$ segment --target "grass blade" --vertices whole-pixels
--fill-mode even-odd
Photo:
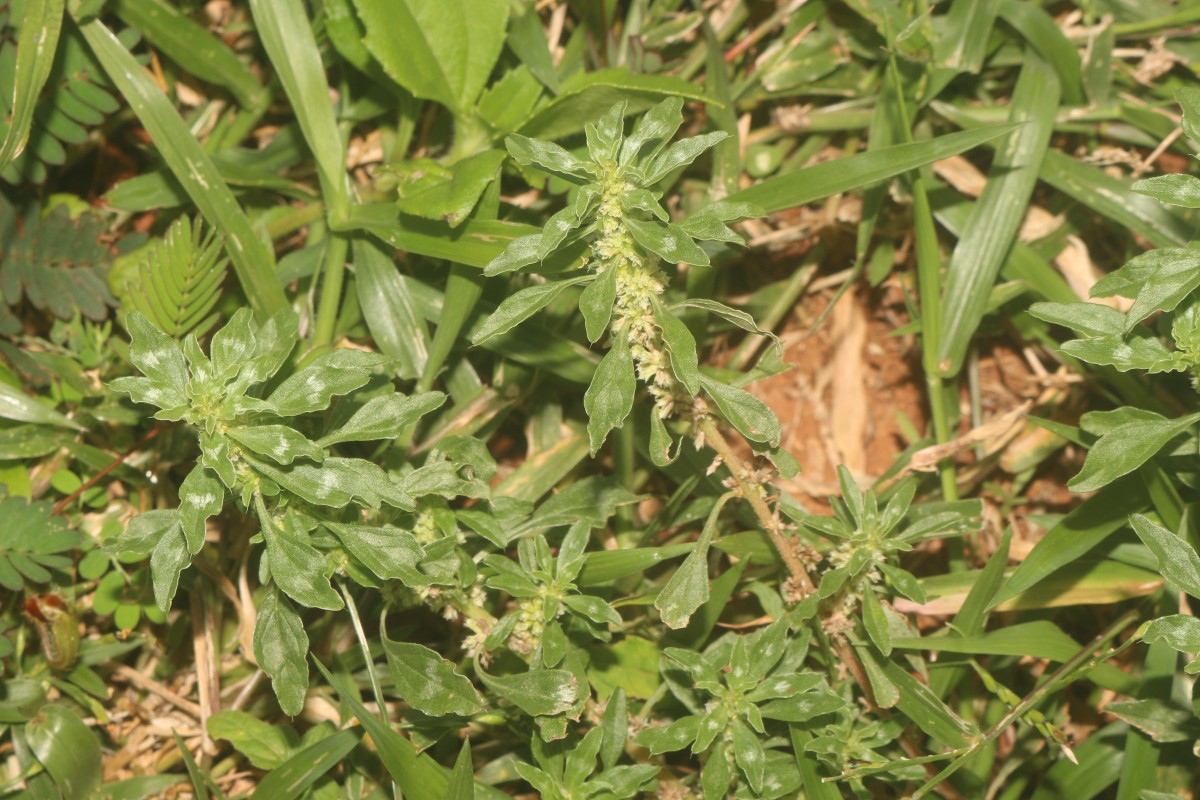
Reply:
[[[124,22],[140,30],[147,40],[166,56],[192,74],[228,90],[245,109],[264,109],[270,98],[269,93],[230,48],[191,19],[162,0],[118,0],[109,6]]]
[[[1071,157],[1057,151],[1049,151],[1042,163],[1041,178],[1053,187],[1086,206],[1144,237],[1158,247],[1185,247],[1191,239],[1192,227],[1179,215],[1152,198],[1132,192],[1128,183],[1105,173],[1100,169],[1083,164]]]
[[[78,21],[80,30],[96,57],[146,129],[169,168],[206,219],[224,235],[226,246],[241,284],[252,306],[260,317],[265,318],[286,305],[286,298],[274,274],[274,258],[272,250],[254,234],[248,219],[230,190],[175,108],[109,28],[95,18],[84,22]]]
[[[250,5],[259,35],[288,97],[301,129],[316,160],[318,174],[330,217],[339,220],[344,219],[349,210],[351,199],[344,168],[345,149],[329,97],[329,90],[320,53],[301,0],[251,0]]]
[[[355,730],[343,730],[326,739],[321,740],[301,750],[264,776],[251,797],[263,800],[291,800],[299,796],[323,775],[342,761],[359,743],[360,735]]]
[[[805,204],[893,177],[925,165],[966,151],[1014,130],[1018,125],[1004,124],[949,134],[933,140],[892,146],[816,165],[770,179],[725,198],[726,202],[748,202],[759,206],[769,213]]]
[[[1145,509],[1147,502],[1138,476],[1126,476],[1108,485],[1071,512],[1048,532],[1035,546],[990,604],[993,608],[1025,591],[1061,567],[1077,559],[1101,543],[1110,535],[1126,525],[1128,515]]]
[[[1035,53],[1029,53],[1013,96],[1013,121],[1026,123],[998,150],[986,187],[974,207],[964,235],[957,244],[947,270],[937,368],[945,375],[956,375],[961,368],[969,343],[985,312],[988,298],[998,273],[1012,246],[1037,179],[1039,167],[1047,150],[1059,99],[1059,80],[1049,64]]]
[[[10,116],[3,142],[0,146],[0,173],[24,150],[27,143],[37,99],[51,72],[60,35],[65,3],[61,0],[28,0],[25,5],[17,50],[13,98],[5,98],[3,102],[9,105]]]
[[[380,758],[388,772],[404,794],[410,800],[441,800],[448,783],[447,771],[426,755],[419,754],[414,745],[370,712],[359,702],[342,676],[335,676],[320,661],[313,659],[316,666],[337,693],[342,702],[348,705],[362,726],[371,737]]]

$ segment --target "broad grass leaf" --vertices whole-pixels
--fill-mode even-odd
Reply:
[[[290,716],[296,716],[301,712],[308,687],[307,658],[309,643],[301,618],[280,591],[271,588],[258,609],[253,639],[254,654],[259,665],[272,680],[272,684],[282,710]]]
[[[458,115],[469,114],[486,83],[504,44],[510,4],[489,0],[354,0],[367,33],[364,43],[391,78],[418,97],[442,103]]]
[[[430,649],[419,644],[393,641],[384,635],[382,641],[394,690],[404,701],[421,712],[434,716],[453,714],[467,717],[484,709],[484,702],[469,680],[457,672],[452,664]]]
[[[356,692],[344,676],[331,673],[324,665],[316,661],[318,669],[337,693],[342,702],[347,704],[371,738],[388,773],[409,800],[442,800],[448,781],[447,771],[426,755],[420,754],[411,742],[367,710],[357,698]]]
[[[360,743],[361,732],[354,729],[340,731],[297,751],[285,762],[263,777],[257,786],[250,800],[291,800],[304,796],[309,788],[333,768],[342,763]]]
[[[1200,557],[1192,546],[1182,538],[1169,530],[1155,524],[1141,514],[1135,514],[1128,518],[1136,534],[1155,556],[1162,576],[1173,586],[1195,597],[1200,599]]]
[[[75,713],[64,706],[55,704],[45,706],[24,728],[24,734],[30,750],[52,779],[61,797],[77,800],[90,797],[101,781],[101,750],[94,734]]]
[[[1101,436],[1091,448],[1079,473],[1068,482],[1068,488],[1075,492],[1094,491],[1131,472],[1152,458],[1172,440],[1192,427],[1200,418],[1200,413],[1173,420],[1164,419],[1134,421],[1122,425]]]

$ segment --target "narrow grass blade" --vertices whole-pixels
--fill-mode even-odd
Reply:
[[[197,77],[227,89],[245,109],[262,109],[269,100],[269,93],[248,68],[225,43],[163,0],[118,0],[108,5],[125,23],[137,29],[166,57]]]
[[[411,800],[442,800],[448,781],[447,771],[426,755],[419,754],[412,743],[368,711],[357,699],[352,689],[341,676],[335,676],[320,661],[313,659],[316,666],[337,693],[342,702],[348,705],[362,726],[371,737],[382,763],[405,796]]]
[[[351,204],[350,190],[345,173],[345,149],[329,97],[329,89],[320,53],[302,2],[298,0],[251,0],[250,5],[258,33],[295,112],[297,120],[315,159],[325,202],[333,219],[344,219]]]
[[[1071,512],[1041,539],[989,605],[993,608],[1025,591],[1061,567],[1077,559],[1098,545],[1114,532],[1126,525],[1128,515],[1144,509],[1148,503],[1138,476],[1126,476],[1108,485]]]
[[[944,19],[945,27],[934,40],[935,56],[942,65],[961,72],[978,73],[983,64],[994,23],[1002,0],[953,0]]]
[[[286,305],[285,295],[274,274],[274,259],[272,250],[254,234],[248,219],[208,156],[191,133],[187,125],[163,93],[111,31],[97,19],[79,22],[79,28],[98,60],[144,126],[168,166],[206,219],[224,235],[226,247],[240,282],[252,306],[260,317],[265,318]]]
[[[769,213],[805,204],[893,177],[925,165],[966,151],[1014,130],[1018,125],[1005,124],[949,134],[932,140],[892,146],[809,167],[770,179],[727,197],[726,202],[748,202],[759,206]]]
[[[1059,99],[1059,80],[1050,66],[1037,54],[1029,52],[1013,95],[1012,112],[1014,122],[1025,122],[997,151],[986,187],[973,209],[963,237],[959,240],[947,269],[942,311],[941,339],[938,351],[938,370],[947,375],[956,375],[960,369],[971,339],[982,318],[996,277],[1010,250],[1024,215],[1038,175],[1038,169],[1047,150]]]
[[[1118,224],[1144,237],[1158,247],[1185,247],[1192,238],[1193,228],[1180,215],[1152,198],[1132,192],[1128,183],[1105,173],[1100,169],[1083,164],[1069,156],[1057,151],[1049,151],[1042,163],[1041,178],[1053,187]]]
[[[4,99],[2,103],[9,105],[10,117],[7,121],[8,127],[0,148],[0,171],[4,171],[26,146],[38,97],[48,78],[54,62],[65,6],[64,0],[27,0],[22,19],[16,57],[13,97]]]
[[[263,777],[251,798],[262,800],[291,800],[300,796],[323,775],[342,761],[359,744],[360,734],[354,730],[344,730],[301,750]]]
[[[1040,781],[1031,800],[1058,800],[1068,796],[1075,800],[1092,800],[1117,781],[1122,769],[1124,754],[1122,747],[1126,724],[1117,723],[1090,734],[1083,743],[1072,748],[1078,763],[1074,764],[1066,759],[1059,759]]]
[[[1085,105],[1080,57],[1076,48],[1059,27],[1053,17],[1035,4],[1013,0],[1001,0],[998,7],[1000,17],[1016,31],[1052,66],[1059,77],[1064,101],[1071,105]]]
[[[397,373],[402,379],[413,379],[420,375],[425,366],[428,349],[428,333],[424,320],[419,317],[407,283],[399,273],[389,254],[376,242],[364,236],[354,239],[352,248],[358,298],[366,324],[380,350],[398,361]]]

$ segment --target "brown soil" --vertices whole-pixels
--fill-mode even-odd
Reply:
[[[899,286],[888,285],[876,291],[848,291],[816,332],[807,335],[813,324],[832,299],[835,289],[803,297],[783,327],[781,336],[785,344],[785,360],[793,369],[753,385],[754,392],[779,414],[784,430],[783,446],[800,461],[802,472],[784,486],[798,497],[809,497],[823,503],[826,496],[836,492],[836,465],[845,464],[860,481],[868,484],[885,472],[907,445],[900,420],[902,414],[918,432],[925,430],[927,419],[918,337],[911,335],[893,336],[892,332],[909,321]]]

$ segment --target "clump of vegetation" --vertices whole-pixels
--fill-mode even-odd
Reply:
[[[1191,10],[1160,4],[907,3],[551,3],[406,0],[254,0],[208,3],[21,1],[0,6],[0,177],[0,655],[0,797],[568,798],[1116,797],[1188,800],[1194,791],[1200,727],[1192,697],[1200,634],[1188,597],[1200,599],[1196,528],[1200,265],[1192,248],[1198,179],[1188,173],[1200,139]],[[912,402],[889,407],[901,384]]]

